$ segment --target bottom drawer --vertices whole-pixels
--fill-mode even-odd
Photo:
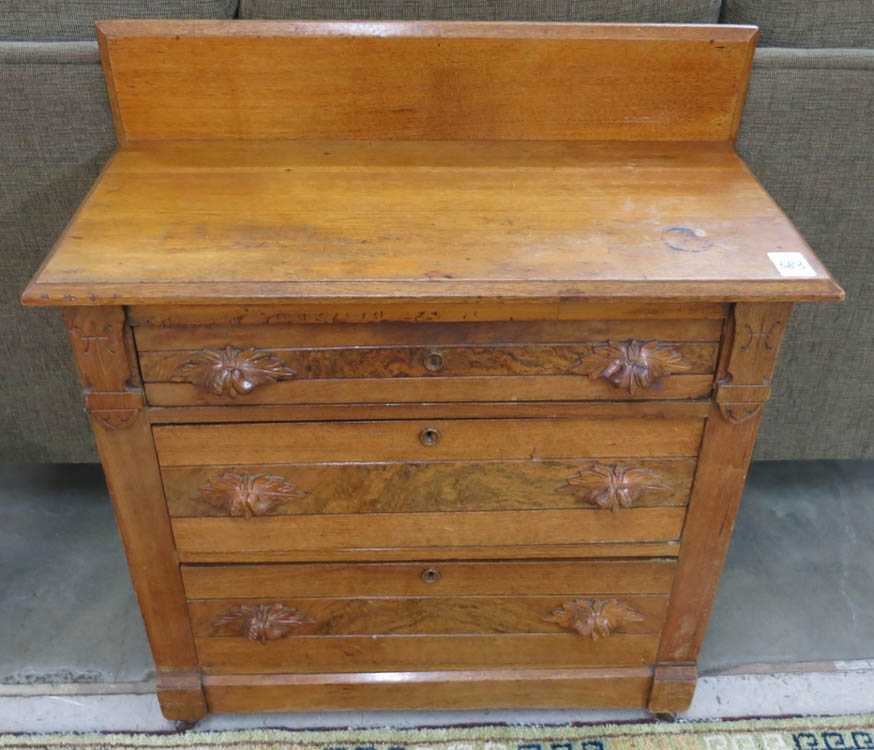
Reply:
[[[183,573],[200,663],[206,674],[364,672],[479,669],[484,668],[562,668],[647,665],[654,662],[675,566],[674,561],[646,560],[642,561],[477,562],[242,565],[236,566],[183,566]]]

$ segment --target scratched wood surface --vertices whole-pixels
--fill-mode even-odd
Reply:
[[[722,315],[700,319],[693,317],[646,318],[567,320],[520,320],[515,318],[516,307],[507,305],[504,310],[507,320],[494,322],[464,321],[450,322],[412,321],[396,321],[361,323],[340,320],[331,325],[312,325],[307,321],[298,324],[283,319],[267,324],[228,324],[212,311],[204,320],[199,316],[189,324],[187,315],[178,325],[137,325],[133,330],[139,353],[151,353],[144,358],[147,362],[153,352],[222,347],[226,346],[291,349],[370,347],[388,347],[493,346],[519,344],[566,344],[629,339],[658,340],[672,343],[719,342],[722,331]],[[601,308],[601,315],[615,311],[608,305]],[[284,313],[267,305],[264,314],[272,309],[277,316]],[[677,312],[667,305],[669,313]]]
[[[446,461],[608,457],[694,457],[697,453],[704,425],[702,419],[570,419],[435,420],[431,421],[355,422],[197,425],[163,425],[152,428],[160,464],[165,467],[176,466],[307,462],[314,461]],[[435,441],[423,443],[430,431],[436,432]]]
[[[217,142],[138,144],[117,152],[22,299],[30,305],[267,303],[290,299],[318,301],[507,298],[521,301],[566,298],[696,301],[839,299],[842,293],[808,246],[727,143],[543,143]],[[783,278],[766,254],[775,248],[801,253],[814,269],[811,278]]]
[[[336,302],[328,303],[288,301],[282,303],[249,305],[177,305],[171,306],[135,305],[128,308],[128,320],[132,326],[165,328],[177,326],[199,326],[205,333],[215,327],[322,323],[331,325],[400,322],[423,324],[439,322],[540,321],[573,320],[581,330],[589,330],[579,321],[658,320],[678,320],[689,321],[725,318],[729,305],[718,303],[650,303],[631,300],[587,300],[563,298],[540,300],[478,299],[474,301],[430,300],[382,300],[378,304],[361,302]],[[310,335],[319,333],[310,328]]]

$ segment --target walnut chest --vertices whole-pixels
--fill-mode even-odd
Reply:
[[[379,708],[646,707],[655,712],[681,712],[692,698],[699,652],[784,329],[795,302],[841,299],[843,293],[733,150],[755,39],[752,27],[510,24],[106,22],[98,35],[120,147],[23,297],[25,304],[62,306],[158,673],[158,696],[166,717],[193,720],[210,711]]]

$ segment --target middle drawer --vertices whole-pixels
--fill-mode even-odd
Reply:
[[[346,559],[399,558],[415,554],[474,557],[549,554],[548,547],[586,556],[676,554],[704,420],[691,418],[534,418],[526,419],[456,419],[362,422],[177,425],[153,428],[177,545],[183,561],[302,560],[339,556]]]

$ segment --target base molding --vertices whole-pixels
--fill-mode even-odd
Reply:
[[[427,709],[576,708],[642,708],[646,706],[652,683],[652,668],[611,669],[544,669],[327,674],[225,675],[203,676],[203,687],[211,712],[377,709]]]
[[[652,687],[647,707],[651,713],[677,713],[686,710],[692,701],[697,681],[697,665],[693,663],[677,663],[675,664],[657,664],[654,669]]]
[[[208,711],[206,699],[202,686],[201,674],[197,672],[159,672],[156,678],[157,695],[162,714],[169,720],[192,722],[197,721],[204,717]]]

